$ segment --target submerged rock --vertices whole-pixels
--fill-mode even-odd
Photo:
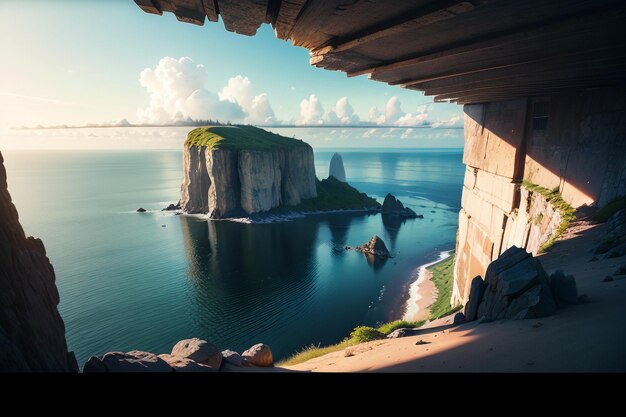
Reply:
[[[140,208],[136,210],[136,212],[140,213],[144,213],[148,210],[144,210],[146,209],[140,207]]]
[[[272,352],[269,346],[262,343],[260,343],[253,346],[247,350],[243,352],[242,357],[249,363],[256,366],[265,367],[269,367],[273,366],[273,359]]]
[[[373,255],[382,258],[387,258],[391,256],[383,240],[376,235],[373,235],[371,239],[366,243],[360,246],[358,246],[354,249],[363,253]]]
[[[395,216],[399,216],[405,218],[423,218],[423,215],[417,215],[413,210],[409,208],[404,206],[403,203],[394,196],[392,194],[388,193],[385,198],[382,207],[382,214],[385,214]]]
[[[335,153],[331,159],[329,169],[329,177],[333,176],[338,180],[343,182],[347,182],[346,177],[343,161],[341,156],[339,153]]]
[[[196,338],[180,340],[172,349],[171,355],[184,358],[188,358],[196,362],[210,366],[215,369],[219,369],[222,361],[222,355],[217,347],[207,341]]]

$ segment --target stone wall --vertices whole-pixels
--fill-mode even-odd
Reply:
[[[575,207],[585,204],[603,205],[626,192],[626,91],[618,89],[595,89],[549,97],[529,98],[500,102],[465,106],[465,137],[464,160],[466,170],[457,237],[457,253],[452,304],[463,303],[468,299],[471,279],[478,275],[484,276],[487,266],[513,244],[535,254],[561,222],[560,215],[539,194],[530,192],[521,186],[524,178],[551,190],[558,187],[565,201]]]

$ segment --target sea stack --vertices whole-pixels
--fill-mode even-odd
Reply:
[[[331,159],[329,169],[329,177],[332,176],[338,180],[343,182],[347,182],[346,177],[343,161],[341,156],[339,153],[335,153]]]
[[[281,206],[294,206],[306,199],[317,197],[313,150],[310,145],[300,140],[289,138],[251,126],[235,125],[237,126],[217,126],[198,128],[189,132],[183,151],[183,161],[184,177],[181,189],[181,209],[188,213],[209,214],[211,218],[225,218],[243,216],[266,211]]]

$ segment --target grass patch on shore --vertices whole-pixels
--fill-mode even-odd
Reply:
[[[559,192],[559,188],[556,187],[551,190],[533,183],[527,180],[524,180],[522,185],[530,191],[538,193],[544,197],[554,208],[558,210],[561,216],[561,222],[555,233],[543,244],[539,248],[538,253],[543,253],[550,249],[556,241],[567,229],[572,221],[575,219],[575,209],[568,203],[564,200]]]
[[[306,142],[293,138],[283,136],[249,125],[234,125],[230,126],[213,126],[197,128],[189,132],[184,146],[200,146],[211,149],[242,150],[272,151],[270,150],[299,147],[311,147]]]
[[[354,329],[349,336],[339,343],[324,347],[313,345],[307,347],[284,360],[277,363],[277,366],[285,366],[294,365],[334,352],[362,343],[382,339],[395,330],[401,328],[416,328],[423,325],[425,321],[412,322],[401,320],[386,323],[376,328],[368,326],[359,326]]]
[[[604,222],[608,221],[611,216],[622,209],[626,208],[626,197],[622,197],[612,201],[601,208],[595,213],[593,217],[595,221]]]
[[[431,280],[435,285],[437,289],[437,298],[430,308],[430,315],[429,320],[434,320],[446,316],[455,312],[462,308],[462,304],[451,308],[450,303],[453,288],[455,256],[453,255],[448,258],[438,263],[427,268],[432,274]]]

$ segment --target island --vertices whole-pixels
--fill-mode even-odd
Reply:
[[[189,214],[206,214],[213,219],[245,217],[261,213],[278,213],[286,211],[309,212],[344,210],[379,210],[381,206],[377,201],[347,184],[332,177],[320,181],[316,178],[313,151],[312,147],[304,141],[283,136],[250,125],[234,125],[230,126],[212,126],[193,129],[188,135],[184,145],[183,156],[184,179],[181,188],[180,209]]]

